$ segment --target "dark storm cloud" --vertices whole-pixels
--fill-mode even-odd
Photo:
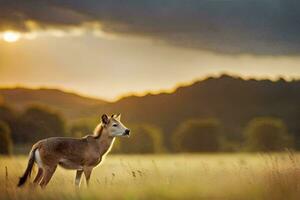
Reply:
[[[296,0],[146,0],[47,0],[2,0],[0,4],[0,28],[4,29],[8,27],[16,28],[22,30],[26,30],[24,23],[25,20],[33,20],[46,27],[50,25],[58,26],[62,27],[70,25],[76,25],[80,26],[83,22],[96,21],[100,22],[104,31],[119,34],[143,36],[183,47],[209,50],[224,53],[245,53],[274,55],[285,54],[300,54],[300,2]]]

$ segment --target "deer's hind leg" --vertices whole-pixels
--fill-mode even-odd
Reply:
[[[42,168],[38,168],[38,171],[36,176],[33,182],[35,185],[39,184],[39,183],[41,180],[43,176],[43,169]]]
[[[47,184],[48,184],[54,173],[57,167],[57,165],[53,166],[50,167],[50,166],[45,167],[44,170],[43,178],[40,184],[41,187],[44,188],[45,188]]]

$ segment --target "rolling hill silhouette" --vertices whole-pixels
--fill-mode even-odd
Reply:
[[[68,118],[73,118],[81,115],[81,113],[91,106],[105,104],[106,102],[102,100],[92,98],[84,97],[74,93],[66,92],[61,90],[55,89],[49,89],[43,88],[39,89],[19,88],[0,88],[0,94],[6,103],[18,110],[22,110],[29,106],[34,105],[41,105],[46,106],[58,111]]]
[[[247,123],[253,118],[261,116],[269,116],[281,118],[287,125],[290,131],[295,137],[295,141],[298,141],[297,147],[300,148],[300,81],[296,80],[292,81],[286,81],[280,78],[278,81],[262,80],[245,80],[241,78],[223,75],[217,78],[208,78],[204,80],[195,82],[191,85],[177,88],[173,93],[149,94],[141,97],[133,96],[126,97],[114,102],[106,102],[102,100],[88,98],[56,90],[50,90],[44,89],[40,90],[16,89],[12,89],[0,90],[0,94],[4,97],[5,101],[19,108],[27,106],[35,103],[44,104],[58,110],[70,119],[86,117],[98,117],[103,113],[122,113],[126,123],[147,123],[159,126],[164,132],[166,138],[171,135],[179,123],[188,119],[197,118],[216,118],[221,121],[224,127],[224,132],[228,138],[240,141],[242,137],[242,132]],[[168,138],[165,143],[169,145]]]
[[[180,87],[173,93],[169,94],[148,95],[141,97],[137,97],[133,96],[122,99],[116,102],[97,106],[90,110],[99,111],[95,113],[107,112],[110,113],[118,112],[125,113],[127,122],[144,123],[150,123],[158,126],[162,128],[165,134],[165,139],[170,136],[179,123],[188,119],[197,118],[216,118],[221,121],[224,127],[224,133],[226,133],[228,138],[234,139],[238,141],[242,140],[242,132],[247,123],[253,118],[261,116],[269,116],[281,118],[287,125],[290,132],[294,135],[299,147],[300,131],[300,81],[293,81],[289,82],[282,79],[275,82],[268,80],[245,80],[240,78],[224,75],[218,78],[208,78],[202,81],[196,82],[190,86]]]

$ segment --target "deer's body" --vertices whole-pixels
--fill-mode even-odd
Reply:
[[[39,141],[33,148],[34,149],[36,148],[35,156],[39,155],[43,164],[50,166],[55,165],[59,165],[66,169],[70,169],[79,170],[84,168],[82,167],[88,167],[97,166],[101,162],[102,158],[108,151],[113,144],[114,138],[101,138],[103,137],[96,138],[95,136],[89,135],[83,138],[62,138],[58,137],[50,138],[43,140]]]
[[[84,173],[86,178],[87,183],[88,183],[93,168],[100,164],[104,157],[110,150],[116,136],[120,136],[129,135],[129,131],[120,121],[120,116],[113,116],[109,119],[102,116],[102,123],[97,126],[94,135],[89,135],[82,138],[77,138],[55,137],[42,140],[34,144],[30,153],[28,165],[23,177],[20,178],[19,185],[20,186],[24,184],[32,169],[34,163],[38,164],[38,172],[36,178],[34,179],[34,183],[39,184],[44,187],[48,184],[58,165],[67,169],[77,170],[75,184],[79,186],[82,173]]]

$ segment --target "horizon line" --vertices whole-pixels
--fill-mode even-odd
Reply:
[[[62,92],[71,94],[85,98],[93,99],[95,100],[104,101],[108,103],[114,103],[122,99],[130,97],[143,97],[149,95],[170,94],[175,92],[178,88],[190,86],[198,82],[201,82],[211,78],[217,79],[224,76],[228,76],[237,79],[241,79],[246,81],[249,80],[254,80],[259,81],[268,80],[274,82],[278,82],[279,80],[283,80],[287,82],[298,81],[300,80],[300,76],[287,77],[283,76],[277,76],[273,78],[266,76],[247,76],[236,73],[224,72],[213,74],[208,74],[202,77],[195,78],[189,81],[179,82],[170,88],[164,88],[157,90],[146,90],[142,92],[126,92],[110,99],[102,96],[92,95],[76,90],[70,89],[63,86],[42,86],[44,85],[36,86],[31,86],[24,84],[7,85],[7,86],[0,85],[0,89],[19,89],[42,90],[57,90]]]

